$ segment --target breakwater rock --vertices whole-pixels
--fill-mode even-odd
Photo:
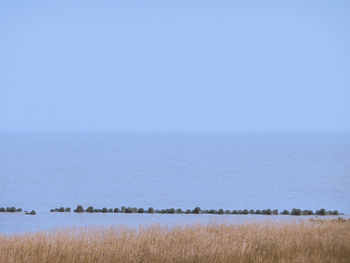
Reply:
[[[155,213],[162,214],[206,214],[229,215],[246,215],[250,214],[259,215],[284,215],[303,216],[318,215],[322,216],[329,215],[339,215],[339,212],[336,210],[327,210],[323,208],[319,210],[314,211],[310,210],[303,210],[294,208],[290,211],[286,210],[278,211],[278,209],[256,209],[258,210],[250,209],[235,210],[213,209],[209,209],[203,210],[199,207],[195,207],[194,209],[188,209],[184,210],[180,208],[156,209],[150,207],[147,209],[143,208],[129,207],[123,206],[120,208],[111,208],[103,207],[102,209],[98,209],[91,206],[84,210],[83,205],[78,205],[74,212],[79,213],[138,213],[147,213],[151,214]]]

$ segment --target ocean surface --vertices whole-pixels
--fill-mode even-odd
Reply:
[[[150,222],[186,222],[186,217],[198,220],[199,216],[179,215],[155,215],[80,215],[72,214],[60,215],[48,213],[49,209],[62,206],[74,208],[78,205],[113,208],[122,206],[141,207],[194,209],[197,205],[204,209],[290,209],[294,208],[338,210],[346,214],[350,214],[350,134],[332,133],[264,133],[151,132],[0,132],[0,207],[14,206],[29,210],[35,209],[39,215],[31,217],[23,214],[0,213],[0,232],[7,233],[19,232],[71,225],[87,225],[107,223]],[[207,221],[217,217],[200,216]]]

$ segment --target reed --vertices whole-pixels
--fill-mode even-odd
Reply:
[[[116,226],[108,228],[102,227],[56,230],[56,231],[7,236],[0,235],[0,262],[29,262],[73,262],[177,262],[238,262],[242,263],[259,262],[330,262],[350,262],[350,220],[314,220],[305,222],[283,223],[253,223],[241,225],[229,224],[215,224],[187,226],[167,227],[156,225],[134,229]]]

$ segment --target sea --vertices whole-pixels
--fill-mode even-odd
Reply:
[[[290,210],[294,208],[317,210],[321,208],[328,210],[337,210],[346,215],[350,214],[350,134],[345,133],[295,132],[162,132],[47,132],[0,132],[0,207],[15,207],[30,211],[34,209],[38,215],[32,216],[21,213],[0,213],[0,233],[7,234],[46,230],[70,226],[110,225],[121,224],[128,226],[157,223],[170,224],[201,222],[210,222],[218,220],[241,220],[245,216],[224,215],[170,215],[49,213],[50,209],[62,207],[91,206],[97,208],[138,207],[160,209],[172,208],[191,209],[198,206],[204,209],[284,209]],[[260,220],[263,216],[248,216]],[[276,217],[283,220],[283,216]]]

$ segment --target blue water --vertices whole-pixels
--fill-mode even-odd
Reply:
[[[350,214],[350,134],[329,133],[198,133],[146,133],[132,133],[54,132],[1,132],[0,137],[0,206],[14,206],[29,210],[34,209],[40,213],[46,213],[49,209],[61,206],[74,208],[78,204],[100,207],[119,207],[123,206],[165,208],[192,208],[196,206],[207,209],[211,208],[236,209],[263,209],[267,208],[288,209],[296,208],[316,210],[320,208],[335,209]],[[4,225],[5,219],[4,215],[0,219],[0,233]]]

